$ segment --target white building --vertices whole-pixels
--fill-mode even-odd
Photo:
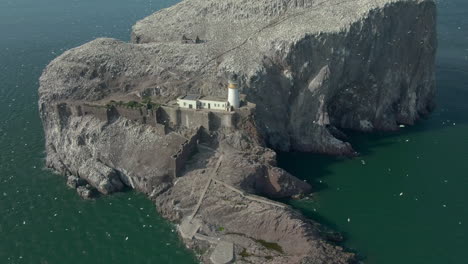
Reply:
[[[206,109],[225,110],[225,111],[229,110],[228,107],[228,102],[224,99],[213,97],[204,96],[199,99],[199,103],[200,109]]]
[[[201,96],[200,95],[192,94],[187,94],[189,95],[182,96],[177,99],[177,104],[178,102],[179,107],[184,108],[194,109],[198,109],[198,101]]]
[[[233,108],[239,108],[240,104],[240,96],[237,81],[230,79],[228,87],[228,99],[219,98],[215,97],[207,96],[203,96],[196,94],[189,94],[182,96],[177,99],[177,103],[179,107],[183,108],[194,109],[209,109],[218,110],[229,111]]]
[[[228,103],[225,99],[207,96],[202,96],[195,94],[187,94],[189,95],[182,96],[177,99],[177,104],[178,102],[179,107],[183,108],[194,109],[205,109],[222,110],[227,111],[228,109]]]
[[[234,108],[239,108],[240,104],[240,94],[237,81],[236,80],[235,81],[236,77],[229,79],[228,92],[228,99],[229,105],[233,107]]]

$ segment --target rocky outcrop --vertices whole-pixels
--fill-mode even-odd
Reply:
[[[413,124],[420,116],[428,113],[434,107],[434,63],[436,47],[435,3],[431,0],[363,0],[341,1],[292,0],[240,1],[236,0],[222,1],[185,1],[173,7],[161,11],[138,22],[133,29],[132,38],[135,43],[151,43],[159,45],[167,45],[179,39],[181,35],[198,36],[207,42],[197,45],[189,45],[193,51],[206,50],[213,54],[204,58],[198,56],[182,66],[197,72],[204,85],[195,87],[208,93],[223,93],[223,87],[218,85],[217,78],[225,72],[234,72],[243,77],[242,87],[251,102],[257,103],[257,122],[269,145],[284,150],[312,151],[338,154],[351,152],[350,145],[334,138],[328,131],[327,126],[365,131],[397,129],[397,124]],[[178,55],[184,56],[185,47],[177,50]],[[187,78],[193,83],[199,79]]]
[[[435,6],[434,0],[331,0],[327,1],[307,0],[186,0],[176,5],[160,11],[138,22],[133,28],[131,44],[112,39],[98,39],[64,53],[49,64],[40,79],[39,106],[46,136],[47,166],[69,176],[68,184],[84,197],[91,198],[94,190],[108,194],[130,187],[147,194],[155,203],[163,216],[175,222],[196,221],[195,239],[184,239],[189,247],[206,252],[199,257],[208,264],[214,241],[232,242],[236,263],[327,263],[350,263],[355,257],[323,239],[319,225],[306,219],[290,208],[258,196],[281,198],[310,192],[312,187],[276,166],[275,152],[270,149],[309,151],[333,154],[352,154],[353,150],[340,129],[344,128],[365,131],[398,129],[398,124],[413,124],[420,116],[429,113],[434,106]],[[182,124],[172,125],[141,122],[129,118],[134,112],[121,108],[126,114],[108,116],[105,103],[130,98],[136,100],[149,96],[156,102],[164,104],[182,94],[191,93],[226,97],[226,78],[233,73],[239,76],[240,86],[248,101],[255,105],[255,110],[239,109],[236,113],[237,124],[229,128],[187,127]],[[94,114],[86,114],[78,105],[92,104],[98,107]],[[182,152],[184,167],[173,160]],[[195,156],[190,156],[195,141],[197,146]],[[180,151],[188,143],[191,151]],[[148,117],[140,113],[137,119]]]
[[[435,20],[435,5],[432,0],[324,1],[263,1],[254,3],[243,1],[205,1],[187,0],[170,8],[162,10],[136,24],[131,37],[137,45],[125,43],[110,39],[99,39],[67,52],[55,60],[46,70],[42,79],[41,102],[60,99],[95,100],[118,94],[145,93],[171,99],[182,93],[195,92],[211,95],[224,96],[226,75],[234,72],[240,76],[243,89],[249,100],[257,104],[256,121],[267,143],[274,148],[342,154],[351,152],[351,146],[332,136],[327,127],[349,128],[364,131],[397,129],[399,123],[411,124],[422,115],[427,113],[434,107],[434,57],[436,49]],[[197,35],[205,41],[199,44],[181,44],[180,37]]]

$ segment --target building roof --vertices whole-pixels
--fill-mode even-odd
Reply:
[[[183,100],[195,100],[193,101],[200,100],[208,101],[223,102],[227,102],[227,99],[225,98],[210,96],[202,96],[198,94],[188,94],[178,98],[178,99]]]
[[[188,94],[186,95],[181,97],[178,99],[187,100],[198,100],[201,96],[198,94]]]
[[[225,98],[216,97],[212,96],[204,96],[199,99],[200,100],[212,101],[221,102],[227,102],[227,99]]]

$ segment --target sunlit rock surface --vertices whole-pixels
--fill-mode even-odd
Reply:
[[[276,166],[275,152],[269,149],[309,151],[334,154],[353,154],[351,144],[342,140],[341,127],[364,131],[397,129],[399,124],[411,124],[434,107],[434,58],[436,49],[435,4],[432,0],[352,0],[347,1],[277,0],[250,1],[230,0],[186,0],[172,7],[160,11],[138,22],[133,29],[131,43],[101,38],[66,52],[48,65],[40,80],[39,103],[46,136],[47,166],[71,177],[69,186],[76,186],[81,195],[93,188],[103,194],[109,194],[129,187],[145,193],[154,201],[163,216],[178,223],[193,215],[201,222],[200,235],[234,243],[234,258],[237,263],[324,263],[350,263],[355,256],[324,240],[321,226],[306,219],[290,208],[251,195],[262,195],[272,198],[288,197],[310,191],[312,187]],[[106,120],[98,116],[78,114],[74,104],[104,104],[112,100],[150,96],[161,104],[189,92],[225,97],[227,77],[237,73],[245,98],[256,105],[255,111],[242,114],[235,128],[212,131],[202,127],[199,150],[187,163],[181,177],[175,178],[170,169],[171,157],[183,143],[194,135],[193,129],[177,126],[166,134],[153,127],[122,117]],[[211,243],[200,239],[186,240],[187,245],[202,252],[200,258],[207,263],[213,248]],[[219,167],[214,181],[207,185],[218,161]],[[86,190],[74,176],[87,180]],[[197,211],[199,197],[204,197]]]

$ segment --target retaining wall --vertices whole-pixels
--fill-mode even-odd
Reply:
[[[205,110],[183,109],[176,107],[163,106],[158,109],[156,116],[157,123],[166,124],[172,127],[178,127],[180,126],[188,128],[196,128],[201,126],[211,131],[215,131],[221,128],[235,128],[237,121],[237,117],[236,113],[232,112],[213,112]]]
[[[211,131],[215,131],[220,129],[221,128],[236,128],[237,118],[237,114],[234,112],[228,112],[224,113],[220,112],[210,112],[209,119],[209,130]]]
[[[197,148],[198,141],[200,137],[202,127],[199,127],[194,135],[189,139],[183,143],[177,153],[172,156],[172,162],[173,172],[174,177],[177,177],[182,176],[181,175],[186,163],[195,152]]]
[[[127,118],[127,119],[139,122],[143,124],[147,124],[153,126],[157,125],[156,118],[156,111],[152,109],[147,109],[142,107],[140,108],[128,108],[121,106],[114,106],[110,109],[114,108],[117,114],[120,116]]]
[[[163,131],[167,134],[167,127],[176,128],[176,127],[197,128],[201,126],[211,131],[215,131],[224,128],[228,128],[235,129],[239,118],[237,113],[233,112],[225,112],[217,111],[213,112],[204,110],[184,109],[177,107],[161,106],[156,109],[136,108],[130,108],[122,106],[113,106],[109,108],[102,106],[83,104],[71,104],[69,108],[73,114],[79,116],[88,115],[92,115],[101,120],[107,122],[112,122],[120,117],[124,117],[130,120],[155,127],[159,131]],[[64,108],[63,104],[61,104],[60,108]]]
[[[175,127],[180,125],[180,115],[178,109],[173,107],[162,106],[160,107],[159,107],[156,114],[156,118],[157,122],[161,124],[165,124],[172,127]]]
[[[101,120],[102,121],[108,122],[108,112],[106,107],[87,105],[88,104],[83,104],[81,105],[77,105],[74,107],[76,110],[78,114],[78,116],[85,115],[92,115]]]
[[[71,105],[70,108],[73,115],[81,116],[88,115],[92,115],[102,121],[106,122],[110,122],[114,121],[120,117],[123,117],[130,120],[149,125],[155,128],[158,133],[163,134],[167,134],[167,130],[165,125],[157,122],[157,110],[143,108],[129,108],[121,106],[113,106],[109,108],[101,106],[97,106],[84,104],[80,104],[78,105]]]
[[[209,121],[210,123],[209,114],[210,112],[203,111],[199,111],[187,109],[180,109],[180,125],[189,128],[196,128],[200,126],[202,126],[205,128],[209,129]]]

